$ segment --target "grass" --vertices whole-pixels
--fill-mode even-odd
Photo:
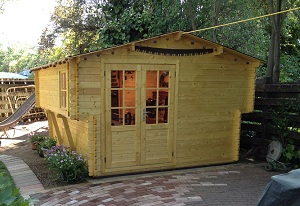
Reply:
[[[24,200],[24,199],[20,194],[19,190],[16,186],[9,172],[3,162],[0,161],[0,205],[3,206],[28,206],[29,204],[29,202]]]
[[[11,176],[10,175],[10,174],[6,167],[4,163],[0,161],[0,174],[2,174],[5,179],[9,179],[11,181],[11,185],[15,188],[16,188],[16,186]]]

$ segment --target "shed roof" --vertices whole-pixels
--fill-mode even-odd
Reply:
[[[175,36],[177,40],[184,36],[189,38],[192,40],[196,41],[200,41],[204,44],[211,45],[209,46],[220,48],[220,46],[223,50],[239,57],[241,57],[249,61],[258,62],[262,61],[252,56],[243,53],[230,48],[214,42],[195,36],[196,35],[186,33],[182,31],[177,31],[171,33],[165,34],[158,36],[146,39],[136,41],[128,43],[107,48],[76,55],[71,56],[67,57],[64,59],[44,65],[33,68],[30,70],[31,72],[36,70],[45,69],[56,65],[59,64],[65,63],[74,58],[82,57],[93,54],[99,54],[104,51],[107,51],[116,49],[124,47],[131,47],[137,44],[150,41],[154,41],[154,40],[159,38],[171,36]]]

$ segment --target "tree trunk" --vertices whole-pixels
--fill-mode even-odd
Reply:
[[[277,83],[279,82],[280,72],[280,28],[279,31],[275,31],[274,38],[274,63],[273,68],[272,81],[273,83]]]
[[[273,83],[277,83],[279,82],[280,66],[280,40],[281,22],[281,16],[279,15],[275,15],[274,17],[273,15],[274,23],[273,28],[275,29],[271,30],[274,32],[274,65],[273,70],[272,81]],[[276,12],[282,11],[281,10],[281,0],[277,0],[276,5]]]
[[[274,63],[274,44],[273,44],[275,36],[273,31],[271,34],[271,39],[269,48],[269,52],[267,62],[267,68],[266,77],[270,78],[271,82],[272,80],[273,71]]]
[[[218,22],[219,16],[221,5],[221,1],[219,0],[215,0],[214,5],[214,9],[212,19],[212,26],[215,26],[219,24],[219,20]],[[217,29],[213,29],[212,34],[212,38],[214,42],[217,42]]]
[[[271,40],[270,44],[269,51],[266,76],[270,78],[272,83],[278,83],[280,78],[280,38],[282,23],[286,17],[286,13],[282,14],[279,14],[271,17],[272,31],[271,36]],[[287,9],[292,7],[295,3],[297,1],[293,0],[289,2],[285,0],[276,0],[276,5],[274,5],[274,0],[270,0],[270,3],[271,13],[278,12],[279,12],[283,9]]]

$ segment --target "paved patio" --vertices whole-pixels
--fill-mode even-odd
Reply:
[[[265,171],[262,164],[242,163],[216,166],[161,172],[105,178],[90,179],[88,183],[73,185],[67,187],[41,191],[29,195],[34,201],[34,205],[52,206],[57,205],[117,206],[141,205],[148,206],[154,205],[177,206],[185,205],[238,206],[251,206],[255,205],[261,193],[268,182],[271,176],[278,174],[278,172],[269,172]]]

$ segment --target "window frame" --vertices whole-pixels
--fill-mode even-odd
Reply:
[[[67,72],[65,71],[59,71],[59,108],[65,111],[67,110],[68,104],[68,89]]]

